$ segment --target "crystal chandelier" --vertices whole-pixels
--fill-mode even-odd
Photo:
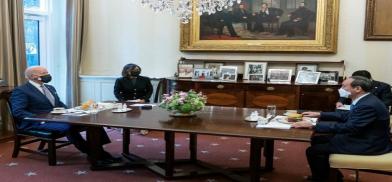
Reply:
[[[192,2],[192,0],[135,0],[141,2],[142,6],[151,8],[155,12],[168,12],[173,15],[177,15],[180,19],[181,23],[187,24],[192,17],[192,13],[193,5],[197,6],[196,7],[196,11],[199,16],[205,13],[210,15],[227,8],[233,6],[234,2],[240,3],[242,0],[195,0],[195,3]]]

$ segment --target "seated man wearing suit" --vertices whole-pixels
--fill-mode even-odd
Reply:
[[[309,179],[313,181],[325,181],[332,178],[337,177],[338,181],[342,181],[342,175],[339,171],[330,169],[329,162],[329,155],[334,153],[339,154],[370,155],[378,155],[387,153],[392,150],[392,145],[390,139],[389,127],[390,117],[385,105],[375,96],[369,93],[371,89],[371,81],[365,77],[357,76],[353,76],[342,82],[342,88],[350,93],[350,98],[353,100],[350,112],[304,112],[303,116],[318,117],[322,121],[337,121],[335,122],[318,122],[314,127],[311,122],[305,120],[292,124],[293,128],[311,128],[318,133],[328,133],[333,135],[326,135],[316,136],[312,138],[311,146],[306,150],[306,154],[312,175]],[[334,172],[338,175],[333,177]]]
[[[42,130],[61,134],[62,133],[66,134],[69,141],[74,144],[77,149],[84,153],[89,154],[89,150],[86,142],[79,132],[81,132],[79,128],[65,123],[43,122],[29,121],[24,118],[40,114],[48,113],[52,111],[54,107],[66,107],[64,103],[61,102],[54,87],[45,83],[51,82],[51,77],[46,68],[39,66],[34,66],[26,69],[25,76],[29,81],[23,85],[18,87],[13,90],[10,100],[12,112],[17,124],[18,129],[25,130],[35,129],[36,130]],[[102,162],[110,163],[111,162],[116,162],[120,159],[112,157],[112,156],[101,148],[101,151],[93,151],[96,152],[102,152],[103,159],[98,159]],[[110,140],[102,127],[101,136],[102,145],[110,143]]]
[[[370,93],[371,93],[380,99],[385,105],[388,109],[392,104],[392,96],[391,87],[389,84],[382,82],[374,80],[372,80],[371,73],[366,70],[358,70],[353,73],[352,76],[362,76],[367,78],[371,80],[371,88]],[[339,100],[336,104],[336,108],[342,107],[344,103],[345,104],[351,104],[351,99],[347,97],[347,94],[344,94],[345,92],[341,90],[340,93],[341,96]]]

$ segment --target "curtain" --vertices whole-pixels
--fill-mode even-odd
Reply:
[[[80,104],[80,90],[79,75],[81,70],[80,67],[82,59],[83,53],[83,45],[85,45],[86,34],[87,30],[88,4],[88,0],[67,0],[66,15],[66,24],[67,60],[67,105],[70,107],[76,106]]]
[[[24,71],[26,68],[26,59],[24,35],[24,21],[23,0],[1,0],[0,3],[0,79],[4,81],[6,85],[12,86],[16,86],[21,84],[25,82]]]

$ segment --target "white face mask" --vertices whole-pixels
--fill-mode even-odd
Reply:
[[[338,90],[340,97],[346,98],[350,98],[349,97],[351,94],[352,93],[342,88],[341,88]]]

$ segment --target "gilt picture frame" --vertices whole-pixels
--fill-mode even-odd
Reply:
[[[390,8],[392,5],[392,1],[388,0],[367,0],[366,5],[366,9],[365,30],[364,39],[367,40],[392,40],[392,19],[390,18],[392,15]]]
[[[206,22],[203,18],[211,15],[205,15],[199,16],[195,8],[196,6],[196,0],[193,0],[194,6],[192,18],[188,24],[181,24],[180,47],[180,51],[189,51],[222,52],[285,52],[308,53],[336,53],[337,47],[338,20],[339,10],[339,0],[305,0],[304,3],[309,2],[314,4],[314,10],[315,16],[313,22],[309,22],[309,26],[313,26],[314,35],[310,39],[297,36],[291,37],[287,36],[275,36],[276,32],[274,34],[268,33],[267,29],[261,30],[255,26],[255,22],[251,23],[255,31],[259,31],[256,37],[259,36],[259,38],[255,38],[249,37],[243,38],[237,34],[237,38],[233,35],[234,38],[222,38],[221,34],[207,38],[203,37],[205,33]],[[257,8],[261,7],[260,3],[265,1],[250,0],[242,1],[243,2],[248,2],[248,4],[252,4],[252,9],[247,8],[253,12],[252,17],[256,18],[258,12]],[[293,6],[291,10],[286,10],[281,16],[287,19],[280,18],[276,25],[272,25],[272,27],[277,26],[282,27],[283,23],[289,20],[288,15],[296,10]],[[210,32],[222,32],[213,27],[212,27]],[[263,35],[272,35],[268,38],[263,38]],[[229,29],[228,26],[223,26],[224,30]],[[239,6],[235,4],[232,11]],[[272,3],[268,6],[278,6]],[[268,26],[264,23],[260,23],[265,27]],[[238,27],[242,25],[235,25],[234,28]],[[257,6],[253,6],[257,2]],[[250,35],[253,32],[249,31]],[[284,5],[278,5],[281,7]]]

